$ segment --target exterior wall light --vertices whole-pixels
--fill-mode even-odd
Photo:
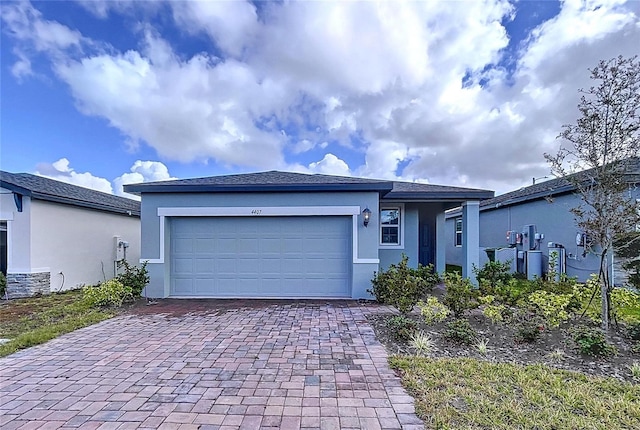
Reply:
[[[362,211],[363,217],[363,221],[364,227],[367,227],[369,223],[372,211],[367,207]]]

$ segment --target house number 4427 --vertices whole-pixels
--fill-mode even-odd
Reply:
[[[252,215],[260,215],[262,211],[261,209],[253,209],[251,212]]]

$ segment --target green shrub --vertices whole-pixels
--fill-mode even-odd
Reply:
[[[129,264],[125,259],[118,261],[118,268],[122,268],[125,270],[116,276],[116,279],[124,285],[130,287],[132,290],[134,297],[140,296],[145,286],[149,283],[150,279],[147,268],[147,260],[139,267]]]
[[[608,343],[604,334],[600,329],[588,327],[579,327],[574,330],[573,338],[580,352],[585,355],[606,357],[608,356],[615,355],[617,352],[616,348]]]
[[[638,257],[640,254],[640,232],[630,232],[617,238],[614,244],[616,257],[620,258],[622,262],[622,267],[628,274],[628,279],[627,281],[630,286],[640,290],[640,260]]]
[[[404,315],[396,315],[387,319],[386,324],[392,335],[396,340],[405,342],[409,341],[414,334],[418,330],[418,325],[416,321],[407,317]]]
[[[509,262],[489,261],[482,266],[482,268],[478,268],[474,265],[473,270],[480,286],[488,290],[482,292],[485,294],[492,294],[497,286],[507,284],[513,277],[510,271],[511,269],[511,263]]]
[[[631,339],[636,341],[640,341],[640,322],[632,322],[627,325],[626,330],[627,336]]]
[[[622,321],[626,323],[632,323],[637,321],[640,316],[640,294],[636,293],[629,289],[616,287],[612,289],[610,296],[611,317],[617,321]],[[593,274],[587,281],[585,286],[577,285],[574,290],[575,300],[581,303],[581,311],[593,322],[597,324],[601,322],[601,294],[600,285],[596,274]]]
[[[438,274],[433,274],[433,265],[423,266],[419,265],[418,269],[408,268],[408,257],[403,255],[401,262],[397,264],[392,264],[387,271],[382,270],[374,275],[372,282],[373,289],[368,291],[374,295],[377,301],[383,304],[388,304],[398,309],[401,313],[406,314],[412,311],[417,302],[427,294],[439,280]]]
[[[542,316],[550,327],[558,327],[563,322],[567,321],[570,316],[568,309],[573,299],[573,294],[556,294],[548,292],[544,290],[540,290],[529,295],[529,301],[536,309],[538,315]]]
[[[552,270],[547,274],[546,278],[537,278],[531,282],[534,290],[542,290],[556,294],[572,294],[577,283],[577,278],[569,277],[565,274],[560,274],[558,282],[554,279],[556,274],[554,270]]]
[[[511,321],[515,330],[514,337],[517,342],[521,342],[532,343],[538,340],[544,330],[544,320],[537,314],[523,310],[520,310],[515,313]]]
[[[495,304],[495,296],[491,295],[478,297],[478,302],[483,305],[482,313],[494,324],[499,323],[503,321],[507,310],[506,306],[501,304]]]
[[[477,337],[477,333],[471,326],[469,322],[466,319],[460,318],[452,321],[447,324],[446,330],[444,334],[444,337],[453,341],[464,344],[469,345],[473,343]]]
[[[610,294],[611,306],[611,317],[617,321],[626,319],[621,311],[625,309],[636,307],[640,307],[640,294],[634,292],[626,288],[613,288]]]
[[[126,301],[132,301],[134,298],[133,290],[131,287],[123,285],[122,283],[115,279],[106,281],[97,286],[88,286],[84,287],[83,292],[84,299],[93,307],[120,307]]]
[[[478,291],[474,288],[469,279],[463,278],[458,273],[449,273],[445,275],[446,293],[443,302],[453,313],[456,318],[461,318],[467,310],[477,308],[479,305],[476,299],[478,295]]]
[[[417,305],[426,324],[432,324],[438,322],[444,321],[450,313],[450,310],[435,297],[430,295],[425,302],[419,301]]]
[[[504,304],[510,306],[524,305],[526,302],[529,295],[536,290],[536,286],[530,281],[514,277],[505,283],[498,282],[492,292],[486,286],[486,281],[483,281],[484,286],[481,285],[481,291],[485,294],[491,294],[495,296],[496,301]]]
[[[0,272],[0,298],[4,298],[6,292],[6,288],[7,282],[4,273]]]
[[[504,321],[504,315],[506,308],[504,305],[486,305],[483,309],[483,314],[494,324],[500,323],[500,322]]]

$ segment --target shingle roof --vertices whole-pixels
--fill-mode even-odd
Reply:
[[[563,178],[558,178],[542,182],[503,194],[480,202],[480,210],[489,210],[498,208],[502,206],[517,204],[533,200],[571,192],[576,189],[572,182],[574,178],[583,181],[591,180],[593,169],[589,170],[578,172]],[[640,183],[640,157],[633,157],[626,160],[627,166],[627,173],[626,178],[629,183]],[[452,211],[449,215],[454,215],[458,211]]]
[[[149,193],[184,192],[188,193],[203,192],[268,192],[315,191],[374,191],[386,193],[392,189],[394,183],[387,181],[326,175],[313,175],[297,173],[274,171],[217,176],[125,185],[124,190],[130,193]]]
[[[0,186],[4,188],[32,198],[100,210],[120,214],[140,216],[140,203],[134,200],[105,193],[39,176],[26,173],[13,173],[0,171]]]
[[[132,193],[196,192],[281,192],[304,191],[376,191],[388,198],[458,198],[485,198],[494,196],[491,191],[404,182],[397,182],[374,179],[316,174],[309,174],[275,171],[229,175],[125,185],[125,191]]]
[[[484,199],[494,197],[494,192],[489,190],[460,187],[447,186],[431,184],[408,182],[401,182],[395,181],[393,189],[389,194],[385,195],[385,199],[453,199],[457,200],[466,199]]]

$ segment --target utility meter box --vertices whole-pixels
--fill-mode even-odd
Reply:
[[[537,250],[536,231],[536,225],[525,225],[523,229],[522,235],[523,239],[522,240],[523,248],[525,251],[532,250]]]
[[[507,231],[506,236],[507,243],[509,246],[513,246],[517,245],[517,235],[518,235],[516,231],[510,230],[511,231]]]

